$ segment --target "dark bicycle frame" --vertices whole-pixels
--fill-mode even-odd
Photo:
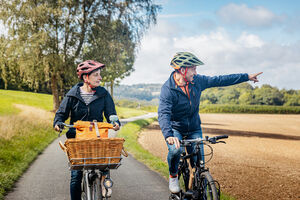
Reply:
[[[201,158],[201,145],[207,145],[211,150],[211,157],[209,160],[212,158],[212,147],[206,143],[214,144],[219,143],[226,143],[223,141],[218,141],[216,140],[228,138],[227,134],[222,136],[218,136],[210,138],[206,136],[204,139],[201,138],[189,140],[184,139],[180,141],[182,147],[192,146],[191,144],[195,141],[195,148],[192,149],[192,153],[188,154],[185,148],[181,155],[178,170],[178,180],[182,174],[185,188],[185,193],[182,189],[179,194],[171,194],[170,200],[173,195],[173,199],[178,200],[182,200],[186,198],[191,199],[197,199],[201,198],[206,190],[208,183],[202,183],[202,178],[199,176],[205,172],[209,173],[209,169],[205,167],[204,161]],[[190,160],[191,165],[192,159],[196,155],[196,161],[194,164],[195,172],[194,174],[192,190],[189,190],[189,185],[190,173],[188,159]],[[218,199],[220,198],[220,187],[217,181],[213,180],[213,184],[216,184]],[[200,195],[199,193],[200,190]]]

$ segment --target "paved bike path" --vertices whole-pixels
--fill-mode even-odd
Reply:
[[[42,200],[46,199],[61,200],[65,200],[70,199],[69,192],[70,171],[68,169],[67,158],[63,151],[59,147],[58,142],[59,140],[64,141],[66,136],[57,139],[47,147],[43,153],[37,158],[19,180],[16,184],[12,191],[7,194],[4,200]],[[155,172],[152,171],[143,164],[137,161],[130,156],[123,159],[122,164],[117,170],[112,170],[111,175],[114,182],[113,192],[111,200],[145,200],[160,199],[158,200],[168,199],[169,194],[167,181]],[[125,123],[129,121],[135,120],[138,118],[132,118],[122,121]],[[148,115],[146,116],[142,116],[139,118],[152,117],[154,115]]]

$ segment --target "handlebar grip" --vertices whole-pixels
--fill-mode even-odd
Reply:
[[[113,124],[117,122],[119,120],[117,115],[111,115],[110,114],[109,119],[111,122]]]
[[[228,135],[222,135],[218,136],[215,136],[216,141],[217,140],[221,139],[225,139],[228,138]]]

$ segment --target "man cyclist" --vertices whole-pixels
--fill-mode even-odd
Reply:
[[[202,137],[201,123],[199,114],[199,108],[201,92],[207,88],[233,85],[250,80],[256,82],[258,82],[257,78],[262,72],[250,75],[245,73],[241,74],[236,74],[217,76],[211,77],[197,74],[196,70],[196,66],[203,65],[203,64],[194,54],[187,52],[178,52],[172,59],[170,64],[175,70],[171,74],[168,80],[164,84],[161,89],[158,113],[158,120],[169,150],[167,158],[169,169],[169,188],[172,193],[176,193],[180,192],[180,188],[177,175],[180,155],[183,150],[180,146],[179,140],[182,140],[183,136],[187,136],[187,139],[192,139]],[[188,153],[192,151],[193,146],[187,149]],[[192,167],[194,164],[192,161]],[[203,155],[202,160],[204,161]]]
[[[110,123],[109,116],[112,115],[116,115],[116,112],[114,102],[111,96],[106,89],[100,86],[99,85],[102,78],[100,74],[105,65],[101,63],[92,60],[88,60],[79,64],[77,68],[77,74],[79,79],[83,80],[83,83],[79,83],[74,86],[66,95],[61,103],[59,108],[56,113],[53,125],[55,130],[58,131],[60,130],[60,125],[67,120],[70,114],[70,125],[79,120],[86,121],[91,121],[96,120],[99,122],[103,122],[103,113],[108,123]],[[81,170],[72,170],[71,175],[70,188],[71,200],[81,200],[81,183],[83,174]],[[66,134],[67,138],[75,138],[76,130],[71,128]],[[110,196],[112,191],[109,187],[105,195],[106,190],[103,190],[103,196]],[[115,131],[119,130],[120,122],[118,121],[113,128]]]

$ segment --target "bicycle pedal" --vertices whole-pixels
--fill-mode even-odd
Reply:
[[[169,195],[169,200],[180,200],[181,198],[180,197],[180,193],[171,193],[170,197]]]
[[[190,190],[189,190],[183,194],[187,197],[192,197],[194,193],[194,191]]]

